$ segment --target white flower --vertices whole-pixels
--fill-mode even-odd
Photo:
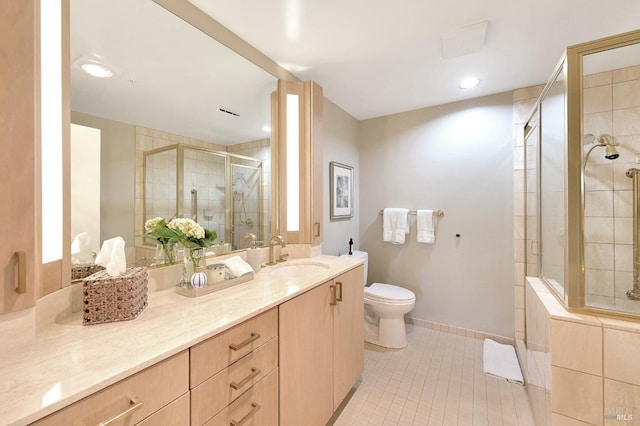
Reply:
[[[155,218],[147,220],[144,225],[145,229],[147,232],[152,234],[159,229],[165,227],[166,223],[165,219],[161,217],[155,217]]]
[[[177,218],[168,223],[167,226],[172,229],[176,230],[183,234],[186,238],[190,238],[201,239],[205,237],[205,233],[204,228],[197,223],[191,219],[185,218]]]

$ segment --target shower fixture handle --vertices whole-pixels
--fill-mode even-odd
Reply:
[[[633,180],[633,246],[633,288],[626,293],[627,297],[632,300],[640,300],[640,250],[638,246],[640,234],[640,225],[638,222],[640,219],[640,169],[634,168],[626,170],[625,175]]]

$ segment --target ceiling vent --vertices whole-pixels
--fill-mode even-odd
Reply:
[[[219,108],[219,111],[226,114],[237,117],[241,116],[240,115],[240,114],[229,110],[224,108]]]
[[[484,21],[479,23],[455,29],[442,34],[442,53],[443,59],[447,59],[465,55],[479,51],[484,45],[488,21]]]

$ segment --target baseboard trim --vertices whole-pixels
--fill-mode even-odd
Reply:
[[[515,339],[510,337],[502,336],[485,332],[448,325],[411,317],[405,316],[405,322],[412,325],[444,332],[468,337],[478,339],[483,339],[488,338],[502,344],[507,344],[515,346]]]

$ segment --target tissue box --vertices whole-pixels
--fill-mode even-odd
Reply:
[[[77,280],[81,280],[97,272],[106,269],[99,265],[93,263],[91,264],[78,264],[72,265],[71,279],[74,281]]]
[[[83,325],[89,325],[112,322],[130,320],[136,318],[144,309],[147,305],[147,289],[148,275],[145,267],[128,268],[121,276],[112,277],[104,270],[91,275],[83,280]]]

